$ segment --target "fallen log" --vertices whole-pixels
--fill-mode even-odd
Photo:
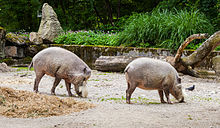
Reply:
[[[197,39],[203,39],[208,37],[208,35],[206,34],[195,34],[187,38],[179,48],[175,57],[167,57],[167,62],[168,62],[173,66],[175,67],[177,71],[182,72],[182,73],[197,77],[199,77],[199,74],[194,70],[193,69],[207,57],[219,44],[220,46],[220,31],[218,31],[211,36],[195,51],[190,55],[186,57],[181,57],[184,49],[192,40]]]
[[[103,71],[116,72],[123,72],[126,67],[130,62],[136,58],[138,57],[122,56],[100,56],[95,62],[95,69],[99,71]]]

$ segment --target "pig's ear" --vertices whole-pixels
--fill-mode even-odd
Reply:
[[[84,74],[90,74],[91,73],[91,69],[90,71],[86,66],[83,70]]]

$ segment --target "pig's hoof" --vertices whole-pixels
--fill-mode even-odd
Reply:
[[[169,104],[174,104],[171,102],[166,102]]]
[[[69,94],[69,97],[77,97],[75,95],[71,94]]]
[[[163,101],[160,102],[164,104],[164,103],[168,103],[167,102]]]
[[[55,93],[51,92],[51,95],[57,95]]]
[[[128,101],[125,102],[128,104],[134,104],[132,102]]]

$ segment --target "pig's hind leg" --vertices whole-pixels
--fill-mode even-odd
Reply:
[[[61,79],[57,77],[55,77],[55,82],[54,80],[53,86],[51,90],[51,95],[55,95],[55,90],[58,84],[60,83]]]
[[[41,78],[46,74],[44,73],[40,72],[42,73],[36,73],[36,76],[34,85],[34,89],[33,90],[37,93],[38,92],[38,88]]]
[[[136,89],[137,85],[137,83],[131,83],[127,82],[128,86],[127,90],[126,91],[126,103],[131,104],[132,104],[130,101],[131,96],[135,89]]]

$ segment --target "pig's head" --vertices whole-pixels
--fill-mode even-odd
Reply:
[[[181,80],[179,77],[177,80],[177,84],[174,86],[173,87],[170,91],[173,96],[181,103],[185,102],[184,101],[184,97],[181,84]]]
[[[70,81],[73,85],[74,83],[75,90],[78,95],[82,97],[87,97],[88,93],[86,85],[87,81],[91,75],[91,69],[87,67],[86,68],[85,67],[81,73],[74,73],[70,75]]]

